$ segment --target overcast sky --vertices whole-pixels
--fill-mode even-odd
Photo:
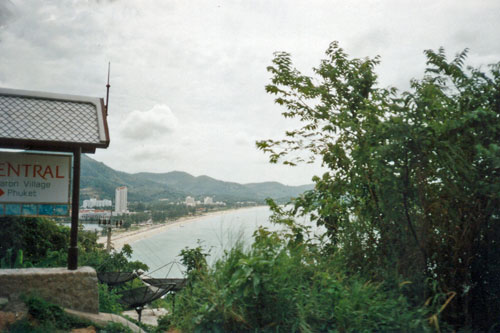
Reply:
[[[285,130],[294,127],[295,123],[283,121],[278,107],[264,89],[271,76],[266,71],[276,50],[290,52],[298,69],[307,73],[318,64],[330,42],[337,40],[350,56],[359,57],[381,55],[382,64],[377,68],[380,85],[407,89],[409,79],[422,77],[425,63],[423,50],[444,47],[450,56],[469,47],[469,64],[482,65],[500,61],[500,0],[408,1],[332,0],[328,1],[262,0],[228,1],[116,0],[0,0],[0,87],[104,97],[108,62],[111,61],[111,85],[109,122],[111,141],[110,147],[91,156],[115,169],[128,172],[164,172],[176,170],[242,183],[274,180],[291,185],[310,183],[313,175],[321,172],[319,166],[292,167],[268,164],[266,155],[255,148],[255,140],[281,137]]]

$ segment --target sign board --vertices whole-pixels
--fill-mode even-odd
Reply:
[[[71,169],[71,155],[43,154],[0,152],[0,206],[0,215],[67,215],[70,199]]]

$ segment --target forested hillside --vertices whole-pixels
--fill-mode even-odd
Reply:
[[[190,195],[199,198],[206,196],[212,196],[216,200],[233,202],[238,201],[254,201],[261,202],[267,198],[285,201],[298,196],[306,190],[311,189],[314,185],[292,186],[287,186],[277,182],[272,182],[245,184],[221,181],[207,176],[196,177],[184,172],[176,171],[165,173],[141,173],[131,174],[115,170],[107,166],[103,162],[98,162],[85,155],[82,159],[81,185],[82,200],[89,197],[114,198],[114,191],[117,186],[128,186],[128,201],[152,201],[160,199],[181,200]]]

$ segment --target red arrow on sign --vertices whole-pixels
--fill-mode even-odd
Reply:
[[[5,192],[0,188],[0,196],[2,196]]]

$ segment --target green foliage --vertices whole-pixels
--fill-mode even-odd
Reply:
[[[175,310],[175,305],[176,293],[169,293],[163,297],[154,301],[150,304],[151,308],[162,308],[167,310],[166,314],[159,317],[158,320],[158,324],[152,332],[166,332],[173,328],[174,328],[172,321],[172,314]]]
[[[120,297],[115,290],[111,289],[105,284],[99,283],[98,289],[99,295],[99,312],[120,314],[124,310],[122,305],[117,301]]]
[[[153,222],[164,222],[166,219],[173,220],[183,216],[186,216],[195,212],[195,207],[187,206],[183,204],[173,204],[167,201],[159,201],[150,204],[148,208],[151,210]]]
[[[167,332],[172,326],[172,319],[170,314],[169,314],[159,317],[157,324],[158,324],[155,332]]]
[[[5,228],[0,228],[0,258],[2,267],[64,267],[67,263],[67,255],[70,229],[64,226],[58,225],[55,221],[43,218],[0,217],[0,222]],[[129,245],[125,245],[121,250],[108,253],[104,250],[101,244],[97,244],[97,235],[93,232],[80,229],[78,234],[79,266],[92,266],[98,271],[119,271],[148,270],[148,266],[138,261],[130,261],[132,250]]]
[[[51,220],[42,218],[12,217],[0,217],[0,224],[3,228],[0,228],[0,258],[4,258],[8,262],[14,262],[19,250],[23,250],[23,261],[28,261],[35,264],[44,259],[49,251],[54,251],[62,249],[67,249],[69,242],[69,232]]]
[[[60,325],[69,327],[66,322],[69,316],[67,316],[62,308],[56,305],[47,302],[43,299],[35,296],[32,296],[27,299],[26,304],[28,307],[28,313],[36,319],[42,322],[48,322],[62,324]]]
[[[36,327],[31,324],[28,320],[24,319],[23,320],[19,320],[11,324],[8,328],[8,332],[13,333],[23,333],[27,332],[38,333],[45,333],[48,331],[43,327]]]
[[[60,307],[46,301],[42,298],[35,295],[31,295],[26,297],[25,301],[28,308],[30,319],[23,319],[15,322],[9,326],[9,332],[38,332],[42,333],[51,332],[66,332],[76,328],[83,328],[91,326],[95,327],[99,333],[131,333],[132,330],[118,323],[109,323],[105,326],[101,326],[86,320],[75,317],[68,314]]]
[[[211,268],[196,270],[196,279],[178,294],[174,314],[164,318],[165,327],[173,326],[184,331],[209,332],[322,332],[333,331],[346,332],[369,331],[429,331],[425,318],[428,309],[412,309],[401,290],[381,283],[376,284],[357,277],[347,279],[342,267],[335,256],[325,254],[319,242],[302,238],[306,230],[298,225],[290,224],[289,232],[281,233],[260,229],[254,234],[255,242],[249,250],[245,251],[242,246],[236,246]]]
[[[103,198],[112,198],[115,194],[115,188],[120,185],[128,186],[128,199],[131,201],[151,201],[157,198],[167,197],[175,199],[181,199],[184,195],[171,190],[153,180],[138,176],[137,174],[130,174],[114,170],[103,164],[92,159],[86,155],[83,155],[81,166],[81,200],[92,197],[99,196]]]
[[[147,265],[139,261],[130,261],[132,250],[128,244],[125,244],[120,251],[113,251],[109,253],[102,249],[90,252],[82,253],[79,258],[79,264],[94,267],[97,271],[102,272],[132,271],[141,270],[145,271],[149,270]]]
[[[91,322],[74,317],[66,314],[62,308],[56,305],[50,303],[35,295],[26,296],[25,302],[28,307],[28,312],[32,319],[31,321],[26,319],[15,322],[9,328],[9,332],[51,332],[65,330],[67,331],[73,328],[81,328],[90,326]]]
[[[170,311],[172,310],[172,302],[173,294],[168,294],[156,300],[154,300],[151,304],[150,302],[150,307],[154,309],[158,308],[162,308],[167,310]]]
[[[198,246],[195,248],[191,248],[185,247],[187,248],[181,250],[180,254],[181,258],[181,263],[186,267],[186,271],[188,274],[192,272],[198,271],[202,271],[206,270],[207,266],[206,257],[209,256],[209,251],[204,251],[202,246],[200,240],[198,240]]]
[[[348,273],[379,281],[401,277],[412,282],[406,291],[413,304],[421,304],[434,295],[428,281],[436,281],[441,294],[455,296],[442,312],[443,318],[452,325],[484,330],[497,325],[500,316],[499,279],[500,265],[498,261],[500,232],[500,63],[489,66],[489,73],[464,65],[467,49],[448,62],[443,49],[425,51],[428,66],[424,79],[411,81],[411,91],[399,92],[394,88],[378,88],[374,68],[379,62],[379,58],[351,59],[335,42],[326,50],[326,57],[314,71],[314,77],[305,76],[293,67],[290,55],[283,52],[277,53],[269,70],[273,77],[265,90],[276,96],[276,103],[284,106],[283,117],[300,119],[303,127],[287,132],[284,140],[265,140],[257,143],[258,148],[269,154],[271,163],[281,162],[291,165],[318,158],[329,171],[322,176],[314,178],[315,188],[296,200],[288,216],[308,215],[319,225],[326,227],[330,243],[330,252],[339,254]],[[298,153],[309,150],[308,159]]]
[[[16,256],[12,260],[13,256],[12,249],[8,249],[6,252],[5,256],[0,259],[0,268],[4,269],[5,268],[24,268],[33,267],[33,266],[30,262],[26,262],[24,261],[23,252],[21,249],[18,250]]]

